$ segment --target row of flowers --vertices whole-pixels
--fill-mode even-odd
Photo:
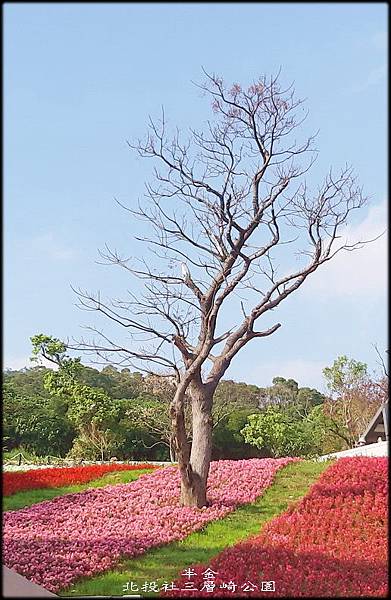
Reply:
[[[169,596],[194,596],[196,589],[199,596],[229,596],[332,597],[373,596],[382,597],[387,595],[387,458],[356,457],[340,459],[326,470],[301,501],[284,513],[270,521],[259,534],[225,550],[207,565],[193,565],[189,568],[194,575],[189,583],[189,570],[178,578],[173,589],[162,594]]]
[[[180,479],[177,467],[167,467],[141,476],[138,480],[128,484],[120,484],[63,496],[20,510],[5,513],[3,523],[3,562],[8,567],[14,569],[32,581],[54,592],[66,587],[81,576],[91,576],[113,567],[122,556],[131,557],[142,554],[150,548],[183,539],[191,533],[204,527],[208,522],[223,517],[235,509],[238,505],[254,501],[270,486],[277,471],[289,463],[299,459],[284,458],[212,462],[208,482],[208,498],[210,505],[202,509],[183,507],[179,505]]]
[[[63,487],[76,484],[87,483],[104,475],[109,472],[127,470],[155,469],[156,465],[145,464],[129,465],[114,464],[110,465],[98,465],[58,468],[51,468],[18,472],[6,472],[2,474],[3,492],[3,496],[9,496],[17,492],[34,489]]]

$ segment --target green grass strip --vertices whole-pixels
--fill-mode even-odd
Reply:
[[[320,462],[305,460],[285,466],[277,472],[274,482],[256,502],[242,506],[222,519],[209,523],[203,530],[193,533],[182,541],[152,549],[138,558],[126,559],[120,562],[115,569],[88,579],[83,579],[57,594],[61,596],[106,596],[122,595],[124,585],[129,581],[135,582],[139,588],[146,582],[156,581],[160,587],[163,583],[174,581],[183,570],[194,564],[208,562],[227,547],[259,532],[266,522],[282,512],[305,495],[310,487],[330,464],[330,461]],[[146,593],[134,591],[145,597],[157,597],[157,592]]]
[[[35,489],[22,491],[3,498],[3,511],[13,510],[17,510],[46,500],[50,500],[56,497],[71,493],[77,493],[88,489],[101,487],[123,483],[128,483],[136,480],[141,474],[154,472],[149,469],[142,469],[138,470],[132,470],[116,471],[105,474],[98,478],[89,482],[81,484],[76,484],[64,487]]]

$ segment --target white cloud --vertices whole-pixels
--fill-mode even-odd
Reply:
[[[370,240],[385,232],[380,238],[366,245],[361,249],[350,252],[340,251],[330,262],[325,264],[309,277],[303,290],[303,295],[319,294],[335,298],[336,296],[367,295],[378,297],[386,294],[387,288],[387,227],[386,202],[370,207],[366,218],[359,224],[346,227],[346,237],[350,243],[360,240]]]

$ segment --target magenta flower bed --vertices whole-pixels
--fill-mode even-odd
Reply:
[[[272,483],[275,473],[285,465],[299,459],[291,458],[277,459],[257,459],[234,461],[218,461],[212,463],[208,483],[208,498],[212,505],[203,509],[179,507],[180,478],[176,467],[167,467],[142,476],[136,481],[62,496],[24,509],[5,513],[3,523],[3,562],[8,567],[49,590],[55,592],[83,576],[91,576],[109,569],[123,556],[130,557],[142,554],[150,548],[183,539],[191,533],[204,527],[208,522],[223,517],[240,505],[254,501]]]

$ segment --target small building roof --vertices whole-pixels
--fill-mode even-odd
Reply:
[[[385,439],[388,440],[389,424],[389,404],[387,399],[378,409],[362,435],[360,439],[367,441],[368,436],[374,437],[378,434],[377,438],[385,436]]]

